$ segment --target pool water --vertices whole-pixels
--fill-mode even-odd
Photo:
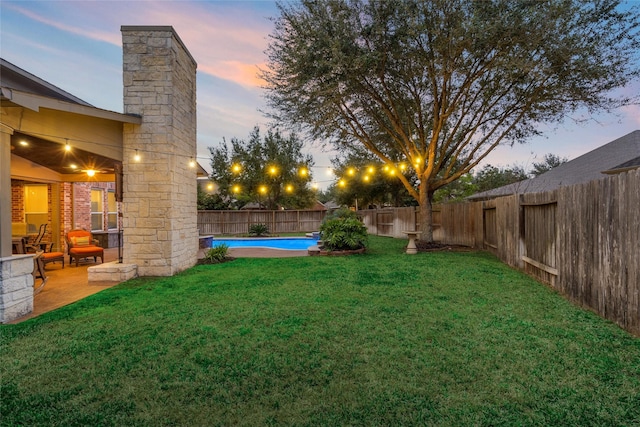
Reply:
[[[317,245],[318,240],[314,238],[300,237],[291,237],[289,238],[240,238],[218,239],[213,239],[213,247],[217,246],[221,244],[225,244],[230,248],[265,248],[285,250],[306,250],[311,246]]]

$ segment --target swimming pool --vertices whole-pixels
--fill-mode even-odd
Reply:
[[[265,248],[285,250],[306,250],[311,246],[317,245],[318,239],[303,237],[275,238],[239,238],[217,239],[213,239],[213,247],[221,244],[225,244],[230,248]]]

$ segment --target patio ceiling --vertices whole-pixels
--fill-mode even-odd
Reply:
[[[15,132],[11,138],[11,154],[15,155],[52,170],[62,175],[78,175],[84,173],[86,175],[86,170],[94,170],[98,174],[113,174],[115,166],[122,162],[97,154],[86,151],[72,145],[69,151],[65,150],[65,145],[35,136],[19,132]]]

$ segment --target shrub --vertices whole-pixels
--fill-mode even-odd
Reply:
[[[254,224],[249,227],[249,235],[258,237],[267,235],[270,233],[266,224]]]
[[[218,263],[224,261],[227,257],[229,246],[225,244],[219,244],[209,249],[205,256],[205,260],[210,263]]]
[[[340,214],[325,218],[320,228],[323,243],[326,248],[330,250],[356,250],[366,247],[368,239],[367,229],[360,221],[355,214],[351,212],[351,214]]]

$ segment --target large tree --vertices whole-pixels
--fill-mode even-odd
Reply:
[[[400,173],[404,174],[406,179],[410,181],[415,181],[415,173],[401,162],[397,162],[398,168],[390,169],[380,165],[380,160],[368,150],[357,150],[352,147],[346,147],[340,154],[331,160],[334,172],[339,180],[333,184],[336,197],[335,201],[340,205],[357,206],[365,209],[370,205],[378,205],[407,206],[416,204],[395,174]]]
[[[235,199],[240,206],[252,201],[270,209],[283,208],[307,208],[312,206],[315,200],[313,191],[308,185],[312,178],[311,171],[313,160],[309,154],[302,154],[303,142],[295,133],[285,137],[278,131],[269,130],[263,139],[257,126],[246,141],[232,137],[229,145],[225,140],[219,147],[210,147],[212,173],[210,177],[218,186],[219,194],[228,199]]]
[[[390,154],[399,152],[415,169],[419,183],[416,187],[401,174],[396,175],[421,207],[422,239],[432,240],[432,198],[435,190],[456,180],[478,165],[499,144],[522,142],[539,132],[539,123],[558,122],[582,107],[591,112],[614,108],[637,101],[638,97],[612,96],[612,91],[637,78],[639,60],[638,9],[621,10],[617,0],[583,1],[573,0],[524,1],[502,0],[467,1],[455,0],[303,0],[292,4],[279,4],[279,12],[267,51],[268,63],[261,76],[266,80],[267,99],[273,118],[309,132],[314,139],[333,143],[338,147],[356,145],[364,147],[391,166],[395,165]]]

